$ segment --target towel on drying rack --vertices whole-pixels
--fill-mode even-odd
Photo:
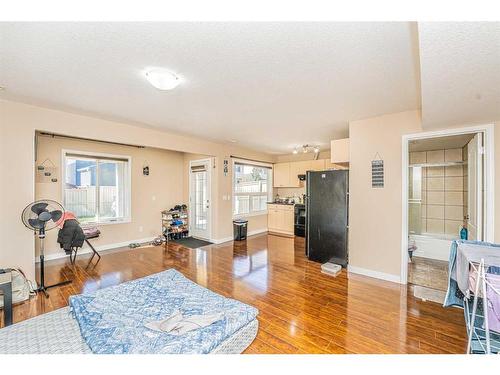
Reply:
[[[481,241],[461,240],[456,240],[452,242],[450,249],[448,272],[448,287],[444,303],[443,304],[444,307],[455,306],[464,307],[463,298],[461,298],[457,295],[461,290],[458,285],[457,280],[457,252],[458,246],[462,244],[473,245],[481,247],[489,248],[498,252],[499,257],[500,255],[500,245]],[[487,271],[491,273],[496,273],[495,270],[498,270],[498,267],[489,267]],[[468,271],[466,275],[468,280],[469,275]]]

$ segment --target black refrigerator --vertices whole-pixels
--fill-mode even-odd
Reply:
[[[306,178],[306,254],[309,260],[323,263],[332,262],[346,267],[348,262],[348,170],[331,170],[329,171],[308,171]]]

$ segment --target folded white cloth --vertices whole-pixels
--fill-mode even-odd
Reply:
[[[166,319],[150,322],[145,324],[145,327],[156,331],[168,333],[174,335],[181,335],[194,330],[208,326],[220,320],[224,317],[224,313],[220,313],[205,315],[196,315],[184,317],[180,311],[176,311]]]

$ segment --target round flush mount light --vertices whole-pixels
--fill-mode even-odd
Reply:
[[[156,88],[160,90],[171,90],[178,86],[181,81],[180,77],[176,75],[168,70],[161,68],[154,68],[146,71],[145,76],[149,83]]]

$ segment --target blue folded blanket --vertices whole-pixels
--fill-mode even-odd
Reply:
[[[99,290],[94,293],[70,296],[69,304],[79,325],[82,336],[93,353],[108,354],[134,353],[153,354],[209,353],[230,336],[256,318],[258,310],[253,307],[232,299],[226,298],[194,283],[177,271],[172,269],[152,275]],[[180,311],[184,316],[224,313],[224,318],[208,326],[180,335],[173,335],[148,329],[145,324],[171,316],[176,311]]]

